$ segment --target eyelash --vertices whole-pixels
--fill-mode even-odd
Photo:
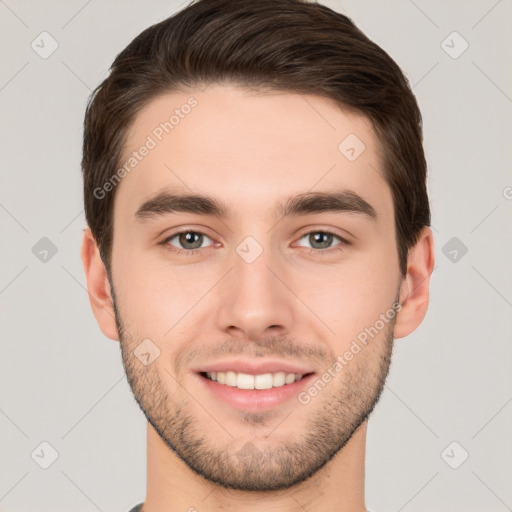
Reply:
[[[340,240],[340,243],[331,248],[323,249],[305,248],[309,254],[320,254],[323,256],[327,254],[332,254],[333,251],[342,250],[346,246],[351,244],[348,241],[339,235],[330,231],[320,230],[311,230],[301,235],[299,240],[311,234],[315,234],[320,233],[330,235]],[[203,249],[211,249],[211,247],[188,250],[184,249],[177,249],[168,243],[168,242],[181,234],[192,233],[203,235],[209,238],[206,234],[199,231],[190,230],[190,229],[177,232],[163,240],[160,244],[164,246],[168,250],[173,253],[179,255],[184,254],[187,256],[194,256]]]

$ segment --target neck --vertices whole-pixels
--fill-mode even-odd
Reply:
[[[167,446],[149,422],[147,428],[147,493],[142,512],[214,512],[220,510],[227,512],[302,512],[306,510],[315,510],[345,512],[365,512],[364,495],[364,466],[367,424],[365,420],[342,450],[311,478],[284,491],[248,492],[224,488],[203,478],[195,473]]]

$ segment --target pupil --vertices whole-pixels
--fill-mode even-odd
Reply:
[[[327,233],[318,232],[311,235],[310,236],[310,241],[312,246],[314,246],[314,243],[319,243],[321,247],[319,248],[324,248],[329,247],[330,244],[332,240],[332,235]],[[313,242],[311,242],[311,237],[313,240]],[[324,240],[322,243],[322,238],[324,238]]]
[[[188,248],[193,249],[201,247],[202,243],[201,235],[199,233],[189,232],[185,232],[187,233],[182,233],[180,236],[180,242],[184,247]],[[188,246],[189,243],[193,245],[192,247]]]

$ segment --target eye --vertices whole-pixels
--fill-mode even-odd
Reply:
[[[346,245],[349,243],[340,236],[330,232],[324,231],[311,231],[304,234],[299,240],[306,239],[311,245],[309,247],[317,252],[333,247],[332,245],[334,238],[340,241],[336,244],[334,244],[334,248],[340,245]]]
[[[166,246],[173,252],[192,254],[195,254],[195,250],[200,248],[207,247],[209,244],[204,245],[205,239],[212,241],[208,236],[202,233],[190,230],[176,233],[164,240],[162,244]],[[171,242],[176,239],[178,246]],[[177,246],[177,250],[173,248]]]
[[[191,256],[197,254],[199,250],[208,247],[213,247],[207,241],[213,242],[210,237],[201,232],[190,230],[185,230],[174,234],[165,239],[160,243],[168,250],[174,253]],[[318,230],[311,231],[302,235],[299,240],[305,239],[311,246],[305,248],[311,252],[317,254],[328,254],[332,252],[327,249],[339,250],[350,244],[349,242],[340,236],[327,231]],[[332,244],[338,239],[338,243]]]

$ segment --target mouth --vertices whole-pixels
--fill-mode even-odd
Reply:
[[[203,391],[218,403],[248,412],[265,412],[283,406],[293,399],[297,399],[298,394],[307,386],[311,384],[314,378],[315,372],[311,372],[300,374],[295,373],[279,372],[256,374],[241,373],[227,370],[229,371],[202,371],[196,373]]]
[[[231,371],[222,372],[218,371],[210,372],[199,372],[202,377],[222,385],[234,387],[244,390],[263,390],[281,387],[289,385],[299,381],[313,373],[300,374],[283,372],[265,373],[255,375],[246,373]]]

